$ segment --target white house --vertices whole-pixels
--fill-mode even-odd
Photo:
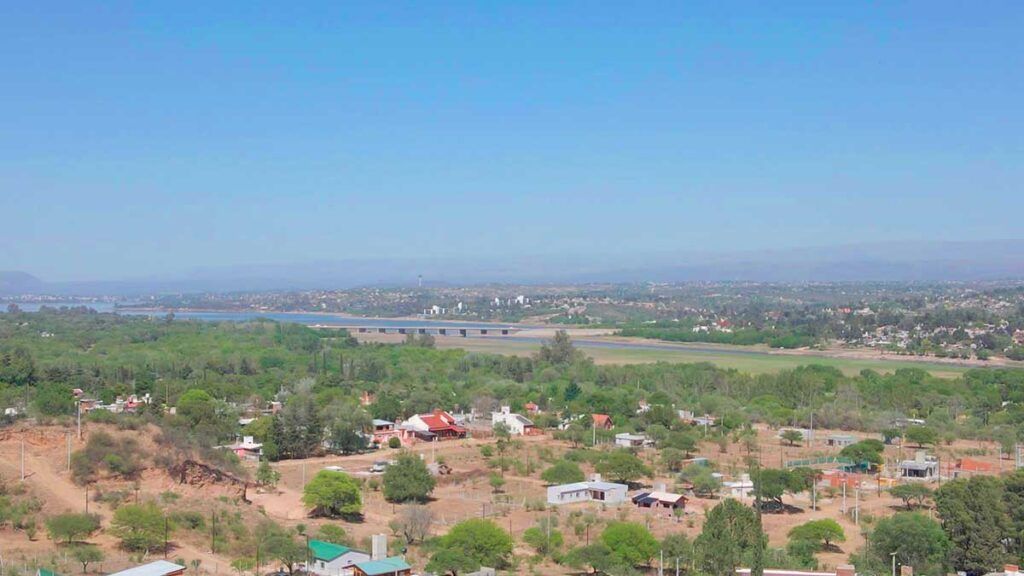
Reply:
[[[516,413],[511,413],[509,406],[502,406],[499,412],[492,412],[492,426],[496,426],[503,423],[512,435],[527,435],[532,433],[535,427],[532,421],[521,415]]]
[[[350,576],[354,574],[353,566],[358,563],[370,561],[371,555],[357,551],[342,545],[316,540],[309,540],[310,561],[308,571],[319,576]]]
[[[243,436],[242,440],[226,447],[237,455],[239,459],[246,460],[259,461],[262,455],[262,443],[255,442],[254,436]]]
[[[729,481],[725,481],[721,483],[723,489],[727,496],[737,499],[742,500],[747,497],[753,497],[754,485],[749,474],[743,473],[738,480]]]
[[[642,447],[650,443],[646,435],[626,433],[620,433],[615,435],[615,445],[620,447],[633,448]]]
[[[547,504],[556,505],[592,501],[613,504],[618,504],[627,501],[628,485],[601,481],[600,476],[595,474],[594,480],[561,485],[551,486],[547,488]]]

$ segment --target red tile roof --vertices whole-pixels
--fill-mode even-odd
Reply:
[[[449,430],[464,431],[462,427],[456,425],[454,417],[445,411],[440,410],[436,410],[431,414],[421,414],[420,418],[428,427],[431,432],[443,430]]]
[[[599,427],[612,427],[612,422],[610,416],[605,414],[592,414],[593,424]]]

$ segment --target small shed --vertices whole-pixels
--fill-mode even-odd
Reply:
[[[673,493],[662,491],[652,491],[650,492],[642,492],[636,495],[632,498],[632,502],[639,507],[648,508],[681,509],[685,508],[687,498],[680,494]]]

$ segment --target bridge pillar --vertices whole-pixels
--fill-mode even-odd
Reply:
[[[459,332],[462,337],[467,337],[468,334],[466,329],[460,329]]]
[[[443,328],[439,328],[438,331],[439,335],[447,335],[447,329]]]

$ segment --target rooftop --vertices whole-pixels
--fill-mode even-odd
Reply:
[[[391,557],[380,560],[375,560],[356,564],[357,568],[369,576],[374,576],[390,574],[396,571],[411,569],[411,566],[404,561],[401,557]]]
[[[110,576],[165,576],[179,572],[184,571],[186,567],[164,560],[158,560],[156,561],[126,569],[109,575]]]
[[[328,562],[350,551],[348,547],[341,545],[318,540],[309,540],[309,548],[314,558]]]

